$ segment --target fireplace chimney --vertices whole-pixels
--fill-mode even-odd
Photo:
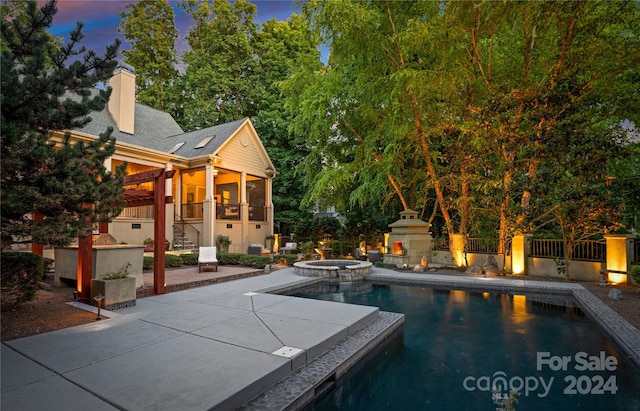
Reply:
[[[136,77],[134,68],[126,63],[120,62],[116,68],[113,75],[109,81],[112,91],[108,104],[108,110],[116,125],[119,131],[130,134],[134,134],[135,102],[135,83]]]

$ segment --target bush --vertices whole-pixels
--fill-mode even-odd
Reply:
[[[198,260],[199,254],[195,253],[190,253],[188,254],[181,254],[180,256],[182,260],[182,263],[186,265],[196,265],[198,264]]]
[[[640,287],[640,265],[635,265],[631,267],[630,275],[636,285]]]
[[[144,256],[143,259],[143,269],[152,269],[154,264],[154,257],[148,256]]]
[[[243,254],[233,253],[231,253],[219,251],[218,253],[217,251],[217,256],[218,264],[221,265],[240,265],[240,259]]]
[[[240,265],[245,266],[262,269],[267,265],[271,263],[272,261],[271,257],[243,254],[241,254],[240,261]]]
[[[171,254],[165,254],[165,267],[180,267],[182,264],[182,259],[180,256]]]
[[[2,271],[0,275],[0,286],[1,309],[4,310],[12,308],[20,304],[35,298],[39,282],[42,278],[44,274],[44,262],[42,257],[32,253],[10,252],[1,252],[2,266]]]

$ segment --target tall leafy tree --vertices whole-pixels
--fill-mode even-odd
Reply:
[[[175,26],[173,9],[167,0],[142,0],[135,3],[127,4],[124,11],[118,15],[122,18],[118,30],[131,45],[131,49],[122,51],[126,62],[136,69],[137,98],[139,102],[164,111],[168,111],[174,98],[172,93],[178,74],[176,67],[178,60],[175,44],[178,32]]]
[[[122,195],[123,169],[113,174],[103,166],[103,161],[114,153],[115,142],[109,129],[97,139],[87,142],[72,143],[68,135],[57,143],[51,139],[53,131],[66,130],[81,126],[90,121],[89,111],[103,109],[111,91],[94,89],[95,84],[109,79],[115,67],[118,42],[108,47],[103,57],[78,45],[83,38],[81,22],[70,34],[69,42],[59,47],[47,32],[57,11],[55,1],[50,1],[40,8],[35,1],[17,3],[14,15],[2,20],[1,99],[1,201],[2,247],[22,240],[57,246],[70,244],[77,236],[85,235],[93,223],[109,220],[120,213],[124,204]],[[30,218],[32,212],[44,216],[41,222]],[[76,60],[67,66],[70,59]]]
[[[558,223],[555,211],[565,200],[560,191],[550,189],[550,185],[563,180],[567,174],[577,176],[575,182],[590,183],[606,166],[606,161],[620,144],[619,124],[625,119],[637,116],[637,78],[634,74],[640,62],[638,52],[639,6],[632,2],[609,2],[481,3],[447,2],[444,14],[452,18],[451,27],[462,32],[471,75],[481,80],[482,98],[476,101],[475,119],[478,130],[483,132],[492,152],[498,154],[492,175],[500,179],[500,237],[505,238],[513,230],[531,230],[541,226]],[[574,153],[573,161],[562,161],[568,153]]]
[[[257,104],[257,115],[252,119],[264,145],[279,173],[273,184],[273,200],[275,211],[275,219],[285,234],[297,222],[307,217],[307,211],[300,209],[300,200],[304,195],[306,187],[296,173],[296,166],[301,163],[308,152],[303,136],[288,128],[293,118],[293,112],[286,108],[281,93],[281,83],[302,65],[310,65],[318,68],[322,66],[316,40],[312,35],[307,24],[301,16],[293,14],[287,22],[279,22],[274,19],[266,21],[254,37],[252,43],[259,63],[258,82],[260,99]]]
[[[620,143],[616,129],[622,120],[637,117],[638,15],[637,2],[441,2],[306,2],[306,15],[331,46],[330,66],[323,72],[310,72],[302,79],[293,79],[287,96],[300,111],[295,125],[306,132],[312,150],[306,165],[313,183],[311,195],[318,197],[367,171],[360,187],[370,193],[394,191],[404,206],[414,205],[412,187],[432,190],[449,234],[464,233],[493,225],[485,219],[490,215],[503,240],[514,230],[559,223],[554,212],[565,199],[548,187],[548,181],[560,181],[567,173],[576,176],[575,183],[604,182],[596,178]],[[385,173],[390,184],[372,186]],[[568,153],[576,153],[571,161],[558,160]],[[489,199],[486,208],[476,199],[480,197]],[[422,154],[415,163],[413,154]]]
[[[253,117],[256,113],[256,102],[260,99],[257,74],[258,64],[252,45],[252,39],[255,35],[257,27],[253,20],[256,9],[255,5],[244,0],[238,0],[232,3],[227,0],[217,0],[200,2],[195,0],[183,0],[179,5],[187,13],[195,19],[195,26],[190,29],[186,37],[190,49],[183,54],[183,60],[187,65],[181,83],[184,88],[183,118],[178,120],[184,128],[190,129],[210,126],[236,120],[246,116]]]

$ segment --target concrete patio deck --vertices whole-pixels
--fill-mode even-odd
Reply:
[[[403,315],[379,312],[377,308],[305,299],[265,293],[260,291],[300,286],[317,280],[295,276],[292,269],[284,269],[270,274],[138,299],[137,306],[104,313],[108,319],[88,324],[6,342],[1,347],[2,410],[114,410],[181,410],[236,409],[293,372],[311,364],[340,342],[365,332],[364,351],[373,349],[379,341],[402,325]],[[334,364],[334,370],[329,370],[307,389],[313,395],[314,384],[320,385],[340,364]],[[365,355],[357,350],[340,362]]]

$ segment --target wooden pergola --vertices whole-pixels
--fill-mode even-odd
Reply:
[[[150,182],[154,183],[154,191],[128,189],[124,190],[125,207],[132,207],[154,205],[154,294],[165,294],[165,232],[166,214],[165,205],[173,202],[172,196],[166,196],[165,181],[173,177],[175,170],[156,169],[151,171],[125,176],[124,185],[129,185]],[[77,289],[81,298],[89,300],[92,275],[92,259],[93,239],[91,234],[79,238],[78,263]],[[100,233],[108,233],[108,223],[101,223],[99,229]]]

